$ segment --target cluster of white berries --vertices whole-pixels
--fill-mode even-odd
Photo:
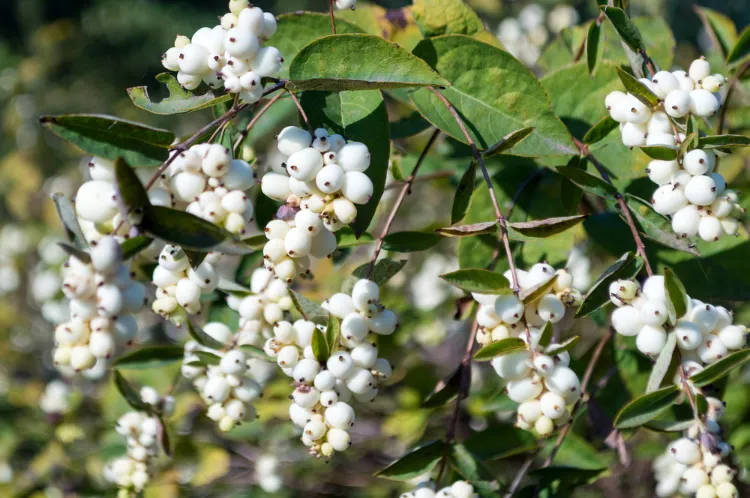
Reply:
[[[275,358],[284,373],[294,379],[295,389],[291,396],[290,418],[303,432],[301,439],[313,456],[330,458],[335,451],[345,451],[351,443],[347,430],[354,424],[355,411],[348,402],[353,398],[359,402],[370,402],[378,395],[378,383],[389,380],[393,369],[387,360],[378,357],[377,344],[367,341],[369,334],[390,335],[398,328],[396,315],[379,304],[379,288],[375,282],[363,278],[354,285],[351,295],[336,293],[322,305],[334,316],[341,320],[340,333],[333,346],[333,350],[324,365],[317,360],[312,345],[312,339],[316,326],[312,321],[300,320],[294,323],[279,320],[274,327],[274,336],[265,343],[264,350],[270,357]]]
[[[268,172],[262,178],[261,189],[266,196],[285,203],[285,208],[264,229],[269,242],[264,246],[264,265],[273,270],[278,278],[290,282],[297,275],[309,271],[309,257],[319,258],[330,257],[336,248],[336,239],[333,233],[354,221],[357,214],[356,204],[366,204],[373,196],[373,183],[364,172],[370,167],[370,152],[365,144],[351,141],[347,143],[341,135],[329,135],[325,129],[316,129],[314,138],[307,130],[295,127],[286,127],[278,136],[278,150],[289,159],[282,165],[286,173]]]
[[[619,123],[623,144],[629,147],[654,146],[673,146],[686,137],[682,134],[675,136],[672,119],[683,118],[689,114],[701,117],[712,116],[720,107],[726,91],[724,84],[726,80],[724,76],[719,74],[710,75],[710,64],[702,58],[693,61],[688,72],[679,70],[674,72],[659,71],[650,79],[641,77],[640,81],[659,98],[659,103],[653,108],[645,104],[632,94],[615,91],[606,96],[605,104],[612,118]]]
[[[400,495],[400,498],[475,498],[479,495],[475,493],[472,485],[465,481],[456,481],[451,485],[443,488],[437,491],[433,489],[432,483],[424,483],[412,491]]]
[[[211,252],[197,268],[193,269],[185,252],[180,246],[166,245],[162,250],[158,258],[158,263],[153,272],[152,281],[156,288],[156,298],[152,305],[153,311],[179,324],[185,320],[188,314],[198,314],[201,308],[200,299],[202,294],[206,294],[214,291],[218,284],[219,277],[213,265],[220,256]]]
[[[515,294],[501,296],[474,294],[480,305],[477,315],[479,327],[476,340],[483,346],[508,338],[521,338],[527,345],[527,349],[493,358],[492,364],[497,374],[507,382],[506,390],[510,399],[519,404],[517,425],[524,429],[534,429],[542,438],[551,435],[557,426],[567,423],[570,416],[567,406],[574,404],[581,396],[580,382],[576,373],[569,368],[570,356],[567,351],[554,352],[560,348],[560,344],[552,343],[544,347],[539,344],[544,329],[548,324],[556,324],[564,318],[567,307],[580,303],[582,293],[572,287],[574,277],[566,270],[557,270],[545,263],[537,263],[529,271],[517,270],[517,276],[521,290],[535,288],[556,278],[547,294],[534,303],[525,305]],[[509,270],[505,275],[510,281],[512,276]]]
[[[212,28],[202,27],[190,37],[178,35],[172,48],[168,49],[162,58],[163,67],[171,71],[177,71],[177,80],[185,89],[194,90],[203,82],[214,88],[224,87],[227,92],[238,94],[244,102],[253,103],[261,99],[263,92],[262,78],[275,76],[281,70],[283,59],[278,49],[272,46],[263,47],[262,43],[277,31],[277,23],[275,17],[259,8],[250,6],[248,0],[230,0],[229,5],[230,12],[220,18],[220,24]]]
[[[251,295],[244,297],[228,296],[227,301],[230,308],[238,312],[240,316],[238,333],[242,344],[247,344],[262,347],[266,341],[274,336],[273,326],[284,318],[284,313],[292,309],[293,303],[287,285],[282,281],[274,278],[274,274],[265,268],[257,268],[251,276],[250,283]]]
[[[221,431],[226,432],[246,421],[250,421],[256,418],[256,412],[251,402],[263,395],[261,386],[252,376],[252,361],[238,346],[231,330],[225,325],[219,322],[209,322],[203,329],[206,334],[227,347],[223,351],[204,347],[191,340],[185,346],[185,355],[181,371],[184,377],[191,380],[208,407],[207,416],[216,423]],[[200,357],[194,353],[199,351],[208,352],[221,358],[217,365],[207,365],[200,363]]]
[[[19,270],[20,264],[19,260],[26,252],[31,244],[31,239],[28,233],[18,226],[11,224],[7,224],[0,229],[0,297],[17,291],[21,285],[22,278]]]
[[[50,238],[42,238],[38,245],[38,252],[40,260],[32,275],[30,292],[34,300],[39,306],[43,318],[50,323],[56,325],[68,320],[70,316],[68,304],[61,291],[62,285],[62,275],[63,265],[67,258],[67,253]]]
[[[240,159],[232,159],[232,152],[222,145],[204,143],[193,146],[186,151],[176,152],[177,156],[170,165],[168,172],[162,175],[161,181],[164,191],[170,194],[171,207],[180,209],[220,226],[235,235],[245,234],[253,216],[253,206],[245,191],[255,185],[255,173],[250,164]]]
[[[544,6],[534,2],[525,6],[519,13],[517,17],[505,17],[498,27],[496,34],[506,50],[525,64],[531,66],[535,64],[550,36],[550,31],[554,35],[565,29],[578,23],[579,15],[573,6],[565,5],[557,5],[547,13]],[[547,25],[545,25],[545,15],[547,19]]]
[[[270,454],[263,454],[255,461],[255,472],[258,485],[267,493],[277,493],[283,485],[283,480],[280,474],[281,467],[281,463],[276,455]]]
[[[732,448],[728,443],[722,440],[719,422],[725,411],[724,404],[718,399],[709,397],[705,425],[697,422],[686,432],[685,436],[673,442],[665,453],[654,461],[653,468],[657,482],[656,495],[660,497],[671,497],[677,494],[699,498],[739,498],[739,492],[732,482],[735,476],[735,471],[721,460],[729,456]]]
[[[117,421],[116,432],[126,438],[128,450],[127,456],[118,458],[108,463],[104,469],[104,477],[119,487],[118,498],[132,498],[140,494],[150,480],[151,465],[158,452],[160,434],[163,429],[157,416],[138,411],[130,411],[121,416]]]
[[[698,235],[702,240],[710,242],[719,240],[724,234],[731,235],[737,234],[739,223],[738,219],[744,214],[744,209],[739,205],[737,192],[726,189],[726,182],[723,176],[713,170],[716,163],[716,154],[710,150],[694,149],[689,151],[679,160],[652,160],[646,169],[650,179],[659,186],[652,196],[651,202],[655,211],[663,215],[671,216],[672,228],[679,238],[688,238]]]
[[[50,415],[64,415],[71,411],[71,398],[72,392],[69,385],[59,380],[55,380],[48,383],[39,401],[40,408],[46,413]]]
[[[667,331],[670,327],[664,276],[656,275],[646,279],[641,290],[639,283],[629,280],[619,280],[612,283],[609,289],[611,300],[618,308],[611,314],[612,326],[620,335],[636,337],[636,347],[643,353],[652,357],[659,354],[667,342]],[[673,328],[676,335],[677,346],[681,352],[683,366],[690,376],[704,369],[702,365],[714,363],[727,355],[730,351],[742,349],[746,342],[747,327],[740,325],[733,325],[733,314],[723,307],[704,303],[696,299],[688,299],[690,305],[685,315],[678,318]],[[675,381],[679,385],[679,373]]]
[[[90,262],[85,262],[71,255],[64,266],[62,290],[69,300],[70,320],[57,326],[55,330],[56,349],[53,354],[54,363],[63,370],[69,367],[76,372],[90,369],[100,360],[106,360],[114,354],[117,343],[130,344],[136,338],[138,327],[134,314],[142,308],[146,299],[146,289],[141,283],[134,281],[128,265],[124,263],[121,246],[113,236],[100,239],[90,252]]]

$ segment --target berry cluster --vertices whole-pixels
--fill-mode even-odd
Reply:
[[[688,72],[682,71],[658,71],[651,79],[643,78],[639,80],[660,100],[656,107],[651,108],[634,95],[616,91],[612,92],[605,97],[605,104],[612,118],[619,123],[623,144],[629,147],[654,146],[674,146],[679,141],[685,138],[683,134],[677,134],[673,119],[683,118],[691,114],[700,117],[712,116],[721,106],[723,97],[722,88],[726,79],[720,74],[710,75],[710,64],[702,58],[693,61]]]
[[[469,482],[463,481],[456,481],[451,485],[435,491],[431,483],[424,483],[411,492],[401,494],[399,498],[474,498],[478,496],[474,491],[473,487]]]
[[[18,226],[10,224],[6,224],[0,231],[0,297],[17,291],[21,285],[22,277],[19,271],[21,260],[31,244],[31,238],[28,233]]]
[[[569,368],[570,356],[567,351],[558,351],[561,345],[553,343],[543,347],[539,344],[544,328],[549,324],[555,324],[564,318],[567,308],[580,302],[582,293],[572,287],[574,278],[566,269],[556,271],[549,264],[537,263],[529,271],[517,270],[517,277],[522,291],[544,285],[555,279],[548,292],[534,303],[526,304],[516,295],[501,296],[473,294],[480,304],[477,319],[480,328],[477,334],[477,341],[483,346],[512,337],[521,338],[527,345],[527,349],[493,358],[492,364],[497,374],[507,382],[506,390],[510,398],[519,404],[517,425],[525,429],[535,429],[540,436],[546,437],[553,433],[556,425],[567,423],[570,415],[566,407],[576,402],[581,395],[580,382],[574,371]],[[510,272],[505,273],[506,278],[512,279]]]
[[[59,380],[55,380],[48,383],[39,401],[40,408],[49,415],[64,415],[71,411],[71,397],[72,393],[69,385]]]
[[[180,152],[170,165],[168,172],[161,177],[162,187],[171,194],[172,206],[185,211],[222,227],[236,235],[246,233],[248,224],[252,221],[253,207],[245,191],[255,185],[255,173],[251,166],[243,160],[233,159],[231,150],[219,144],[196,144],[186,151]]]
[[[158,258],[158,264],[153,270],[152,281],[156,288],[156,298],[152,305],[153,311],[171,320],[177,324],[183,323],[188,314],[196,314],[200,312],[200,299],[202,294],[206,294],[215,290],[218,284],[218,275],[213,265],[219,256],[212,252],[196,269],[192,267],[185,251],[180,246],[166,245],[162,250]]]
[[[730,351],[743,348],[746,342],[747,327],[740,325],[732,325],[733,315],[726,308],[704,303],[696,299],[688,299],[690,305],[685,315],[677,318],[676,323],[673,327],[669,324],[668,297],[663,276],[657,275],[646,279],[641,290],[639,283],[629,280],[619,280],[611,284],[609,290],[612,302],[619,307],[611,314],[612,325],[616,332],[625,336],[635,336],[637,349],[648,356],[657,356],[667,343],[667,329],[671,328],[675,332],[677,344],[683,360],[683,366],[692,375],[703,369],[702,364],[711,364],[726,356]]]
[[[295,389],[291,396],[290,419],[303,430],[302,441],[310,450],[310,454],[317,457],[330,457],[336,451],[344,451],[350,446],[350,437],[347,431],[354,423],[354,410],[348,403],[352,397],[359,402],[370,402],[377,396],[379,382],[388,381],[393,369],[387,360],[378,357],[377,344],[365,341],[370,334],[389,335],[397,329],[397,318],[393,312],[384,308],[379,302],[379,288],[373,281],[362,279],[355,284],[351,294],[337,293],[327,300],[322,306],[341,321],[340,334],[335,340],[335,346],[324,365],[316,359],[312,344],[312,337],[316,327],[312,321],[300,320],[294,323],[280,321],[274,325],[274,337],[266,342],[264,349],[268,355],[275,359],[285,374],[294,379]]]
[[[121,416],[117,421],[116,432],[126,438],[128,451],[127,456],[118,458],[108,463],[104,470],[105,478],[119,487],[118,498],[133,498],[141,493],[150,479],[152,462],[158,453],[160,433],[163,429],[157,416],[148,413],[137,411],[130,411]]]
[[[225,350],[217,350],[203,347],[192,341],[188,342],[185,347],[185,355],[181,371],[184,377],[191,380],[208,407],[207,416],[216,423],[221,431],[226,432],[245,421],[256,419],[255,409],[250,403],[261,396],[261,385],[251,377],[251,363],[247,355],[237,345],[231,329],[220,322],[212,322],[205,325],[204,332],[217,341],[227,346]],[[199,351],[206,351],[221,358],[218,365],[204,365],[195,353]]]
[[[728,443],[722,440],[722,431],[718,423],[724,413],[724,404],[716,398],[707,398],[709,407],[705,424],[697,422],[687,431],[685,436],[673,442],[665,453],[654,461],[653,468],[657,482],[656,495],[660,497],[671,497],[677,494],[699,498],[739,498],[738,490],[732,482],[736,472],[721,460],[729,456],[732,448]]]
[[[267,493],[276,493],[283,487],[283,480],[280,474],[282,467],[278,457],[272,454],[263,454],[255,461],[255,472],[258,485]]]
[[[262,78],[275,76],[281,70],[283,59],[278,49],[272,46],[262,47],[262,43],[276,32],[277,26],[275,17],[259,8],[249,6],[248,0],[231,0],[229,4],[230,12],[221,17],[220,24],[212,28],[202,27],[189,38],[185,36],[177,36],[173,47],[167,50],[162,57],[162,66],[171,71],[177,71],[177,81],[188,90],[194,90],[203,82],[214,88],[224,87],[227,92],[238,94],[245,103],[254,103],[261,99],[263,92]]]
[[[134,314],[142,308],[146,299],[146,289],[141,283],[133,281],[129,266],[123,262],[122,250],[116,239],[108,236],[100,239],[90,252],[90,262],[85,262],[72,255],[64,265],[62,290],[69,302],[71,320],[57,326],[55,332],[56,349],[53,354],[55,364],[62,369],[68,367],[77,372],[90,369],[100,360],[108,359],[115,353],[116,343],[129,344],[136,338],[138,328]]]
[[[309,256],[316,258],[329,257],[336,248],[336,237],[332,234],[355,220],[357,212],[356,204],[366,204],[373,195],[373,183],[364,172],[370,167],[370,152],[365,144],[358,142],[347,142],[341,135],[329,135],[325,129],[316,129],[314,138],[308,131],[295,127],[287,127],[278,135],[278,150],[289,158],[282,164],[286,173],[267,172],[262,178],[261,189],[266,196],[284,202],[285,206],[277,215],[278,219],[271,221],[264,230],[269,241],[264,248],[264,262],[267,268],[274,270],[278,278],[290,282],[297,275],[309,270]]]
[[[557,5],[547,13],[545,6],[538,3],[530,3],[521,10],[517,17],[505,17],[498,26],[496,35],[508,52],[525,64],[529,66],[535,65],[550,37],[550,31],[553,36],[565,29],[578,23],[579,15],[575,8],[568,5]],[[547,21],[545,26],[545,16]]]
[[[239,327],[239,341],[243,344],[250,344],[255,346],[262,347],[266,341],[274,336],[273,326],[282,320],[285,312],[291,310],[293,303],[286,284],[280,280],[275,279],[272,272],[264,268],[257,268],[251,276],[250,289],[253,294],[242,298],[229,295],[227,301],[230,308],[238,312],[240,316]]]

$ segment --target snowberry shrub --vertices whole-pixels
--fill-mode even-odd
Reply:
[[[65,377],[82,372],[84,379],[49,382],[34,402],[56,425],[49,455],[66,454],[51,474],[68,493],[80,483],[104,495],[107,480],[122,498],[162,492],[157,486],[198,486],[209,495],[226,495],[243,477],[227,470],[248,467],[247,493],[293,490],[309,494],[463,498],[573,494],[580,485],[610,489],[599,480],[616,457],[633,496],[739,497],[747,449],[742,447],[742,413],[730,402],[744,378],[739,369],[750,357],[746,344],[746,230],[743,224],[745,146],[741,96],[747,38],[722,28],[719,46],[680,71],[668,28],[659,19],[631,20],[619,1],[602,7],[582,26],[564,28],[584,12],[557,7],[547,21],[560,36],[540,52],[546,38],[543,8],[528,6],[498,29],[505,45],[533,70],[496,45],[484,22],[462,0],[417,1],[407,10],[390,11],[345,0],[329,1],[327,13],[300,12],[277,16],[243,0],[231,0],[217,24],[177,38],[162,56],[167,98],[155,100],[143,86],[127,92],[140,110],[164,116],[204,110],[205,123],[179,139],[172,131],[104,115],[43,116],[41,124],[88,154],[83,181],[53,199],[65,229],[64,258],[42,244],[29,287],[17,271],[31,242],[11,228],[0,231],[0,288],[17,303],[14,290],[26,290],[54,331],[54,347],[36,338],[36,316],[27,335],[12,327],[9,344],[43,353],[44,361],[28,362],[14,379],[53,363]],[[105,450],[124,437],[122,456],[105,465],[71,466],[87,443]],[[658,444],[666,450],[652,465],[657,488],[627,467]],[[102,379],[108,373],[130,409],[111,401]],[[696,8],[713,33],[719,13]],[[602,466],[580,468],[579,452]],[[587,104],[592,94],[605,97],[604,106]]]

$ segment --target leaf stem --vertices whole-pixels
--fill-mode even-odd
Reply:
[[[284,95],[284,93],[277,93],[274,97],[265,104],[253,117],[245,129],[241,132],[240,136],[236,142],[234,146],[235,152],[240,145],[247,137],[252,128],[262,116],[266,111]]]
[[[729,101],[739,80],[750,67],[750,59],[740,66],[731,78],[728,84],[726,96],[722,105],[716,134],[721,135],[723,132],[725,124],[726,115],[728,108]]]
[[[417,174],[427,155],[438,137],[440,133],[440,129],[435,129],[418,159],[410,175],[405,181],[388,217],[386,222],[378,238],[376,247],[372,257],[370,263],[366,276],[369,279],[381,250],[384,243],[384,239],[388,234],[389,231],[398,211],[403,203],[407,195],[411,193],[411,188],[416,178]]]
[[[641,256],[644,261],[644,265],[649,276],[653,276],[653,271],[647,256],[645,246],[641,238],[630,211],[621,193],[618,191],[615,195],[616,201],[626,220],[636,245],[637,253]],[[608,174],[603,166],[593,155],[586,144],[574,137],[573,141],[583,155],[589,159],[604,180],[611,185],[613,184]]]
[[[332,34],[337,34],[336,30],[334,12],[334,0],[329,0],[329,9],[331,26]]]
[[[501,211],[493,185],[482,155],[468,131],[462,119],[454,107],[445,96],[433,87],[426,87],[438,97],[452,115],[460,128],[467,142],[471,148],[475,159],[480,166],[486,183],[488,187],[490,196],[501,231],[501,235],[506,254],[511,272],[512,282],[512,289],[516,295],[520,292],[517,273],[510,245],[507,227],[507,221]]]

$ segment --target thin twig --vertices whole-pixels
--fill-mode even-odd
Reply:
[[[750,67],[750,59],[740,66],[731,78],[728,84],[726,96],[722,105],[717,130],[717,134],[722,134],[724,130],[726,115],[729,105],[729,101],[734,92],[736,84],[743,75]]]
[[[455,173],[451,171],[440,171],[431,174],[425,175],[415,179],[413,183],[423,183],[435,180],[447,178],[451,178]],[[391,183],[385,186],[383,190],[390,190],[401,187],[407,179],[399,181],[395,180]]]
[[[501,235],[506,254],[511,272],[512,282],[512,286],[514,293],[518,294],[520,290],[517,273],[510,245],[507,227],[507,220],[502,214],[490,176],[487,169],[482,155],[468,131],[462,119],[454,107],[442,93],[432,87],[428,87],[442,102],[455,119],[472,151],[475,159],[479,163],[486,183],[488,187],[490,196],[501,231]]]
[[[311,125],[306,114],[297,97],[292,91],[287,89],[287,91],[298,109],[303,119],[307,126],[310,133],[314,135],[314,130]]]
[[[440,129],[435,129],[417,161],[410,175],[404,183],[397,199],[393,206],[385,224],[378,239],[376,247],[370,262],[366,278],[369,278],[374,268],[375,264],[384,244],[384,239],[388,233],[399,209],[407,196],[411,192],[411,187],[422,164],[433,144],[434,144],[440,133]]]
[[[547,457],[542,467],[547,467],[551,464],[570,430],[572,426],[578,411],[583,405],[588,395],[587,390],[591,377],[601,355],[606,345],[613,336],[614,331],[610,328],[606,334],[601,338],[596,347],[588,364],[581,383],[581,396],[576,402],[571,412],[570,420],[563,428],[558,435],[558,437],[550,453]]]
[[[335,36],[336,30],[334,12],[334,0],[329,0],[329,8],[331,27],[332,32]]]
[[[508,490],[504,496],[504,498],[512,498],[512,497],[518,489],[523,478],[530,468],[538,452],[536,451],[527,458],[517,473]]]
[[[240,136],[234,146],[235,151],[242,142],[248,135],[252,128],[269,108],[282,97],[283,97],[284,93],[278,93],[261,108],[253,117],[245,129],[240,134]]]
[[[642,257],[648,275],[653,277],[653,271],[650,265],[646,252],[645,245],[642,240],[636,226],[629,209],[621,193],[617,192],[615,195],[618,205],[623,214],[630,229],[636,245],[637,253]],[[582,154],[588,158],[600,174],[605,181],[611,185],[613,184],[608,174],[602,164],[595,158],[586,145],[576,138],[573,138],[574,142]]]

